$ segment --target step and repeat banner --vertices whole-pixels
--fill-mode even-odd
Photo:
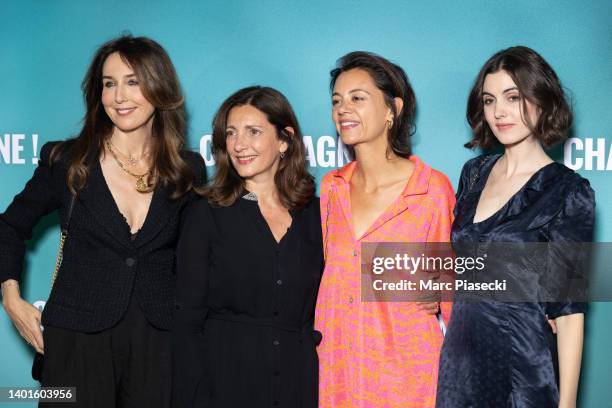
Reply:
[[[258,84],[271,86],[283,92],[293,104],[304,132],[310,170],[319,182],[325,173],[348,162],[347,149],[339,143],[332,121],[328,74],[339,57],[352,50],[368,50],[393,60],[405,69],[417,95],[417,131],[413,139],[415,153],[435,168],[447,174],[456,186],[463,162],[480,153],[463,148],[471,133],[465,118],[468,91],[482,64],[496,51],[514,45],[526,45],[536,50],[553,66],[566,88],[576,116],[570,140],[551,151],[552,157],[588,178],[597,195],[596,239],[600,242],[612,242],[612,44],[612,3],[605,0],[585,2],[516,0],[512,2],[476,0],[457,2],[391,1],[181,1],[172,5],[165,1],[137,1],[1,0],[0,11],[0,211],[4,211],[14,195],[20,191],[36,167],[40,148],[46,141],[69,138],[78,132],[84,112],[80,83],[96,48],[107,40],[125,33],[148,36],[165,46],[176,67],[186,96],[189,115],[189,147],[201,153],[212,173],[214,164],[210,151],[212,115],[226,96],[242,87]],[[609,407],[612,325],[612,303],[591,303],[588,314],[579,407]],[[26,299],[42,308],[48,295],[59,235],[57,216],[51,215],[38,224],[26,255],[23,292]],[[0,387],[35,386],[30,376],[32,354],[3,311],[0,315]]]

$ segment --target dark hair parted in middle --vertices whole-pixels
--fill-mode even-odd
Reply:
[[[245,181],[238,173],[232,163],[226,148],[226,135],[228,115],[233,108],[248,105],[257,109],[265,115],[269,123],[275,127],[277,137],[287,143],[288,147],[284,154],[284,158],[280,161],[275,177],[275,182],[281,203],[288,209],[301,209],[311,200],[315,193],[315,185],[314,178],[307,172],[305,157],[305,147],[303,142],[302,133],[295,114],[289,102],[283,94],[273,88],[258,86],[254,86],[241,89],[226,99],[215,114],[213,121],[212,149],[216,162],[216,173],[211,185],[204,190],[204,194],[212,204],[220,206],[230,206],[245,193]],[[284,130],[288,127],[294,128],[294,134]]]
[[[473,138],[464,146],[468,148],[491,148],[499,144],[487,123],[484,115],[483,88],[486,76],[503,70],[510,76],[518,88],[521,99],[527,100],[537,108],[538,118],[535,124],[530,122],[526,104],[522,103],[522,116],[525,123],[531,130],[533,134],[545,147],[549,147],[566,138],[573,119],[571,109],[566,100],[564,92],[558,77],[550,65],[536,51],[524,46],[516,46],[499,51],[486,62],[479,73],[469,95],[467,107],[467,119],[473,131]]]
[[[361,69],[369,73],[378,89],[382,91],[387,106],[392,110],[394,119],[388,134],[388,145],[397,156],[408,157],[412,152],[410,137],[414,134],[415,127],[416,98],[405,71],[399,66],[376,54],[363,51],[355,51],[345,55],[338,60],[337,67],[330,72],[330,88],[332,92],[338,77],[344,72],[354,69]],[[403,100],[403,109],[398,113],[394,101],[396,97]]]

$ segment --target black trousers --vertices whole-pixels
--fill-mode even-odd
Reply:
[[[45,361],[42,376],[42,386],[49,387],[53,386],[76,387],[77,403],[40,403],[38,407],[119,408],[169,408],[171,403],[171,332],[157,329],[148,322],[133,296],[126,315],[116,326],[98,333],[82,333],[47,326],[43,332],[45,352]]]

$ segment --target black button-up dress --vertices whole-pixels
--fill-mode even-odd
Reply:
[[[521,301],[504,302],[492,295],[490,299],[456,300],[441,353],[436,407],[441,408],[471,407],[476,408],[532,407],[537,408],[557,407],[559,399],[557,372],[556,340],[546,319],[577,313],[585,313],[586,303],[568,298],[552,302],[540,299],[543,290],[559,291],[568,273],[574,273],[581,267],[559,248],[573,249],[579,243],[592,242],[595,203],[594,194],[587,181],[560,163],[548,164],[538,171],[500,210],[482,222],[474,223],[473,219],[479,199],[490,171],[500,155],[469,160],[463,169],[457,194],[457,201],[451,238],[455,249],[472,247],[482,255],[483,249],[497,245],[499,249],[488,261],[492,266],[486,271],[506,280],[515,288],[512,297]],[[542,247],[549,250],[535,254],[533,249]],[[514,250],[508,254],[501,251],[506,247]],[[523,245],[524,251],[515,251]]]
[[[258,202],[242,198],[230,207],[213,207],[204,199],[194,202],[185,212],[177,254],[177,300],[175,314],[175,329],[174,402],[177,407],[268,407],[315,408],[318,403],[318,361],[315,347],[321,336],[313,328],[315,302],[323,267],[323,259],[319,199],[314,199],[301,211],[291,211],[292,225],[278,244],[258,207]]]

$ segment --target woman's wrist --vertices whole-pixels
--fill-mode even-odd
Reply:
[[[2,302],[5,304],[13,299],[20,298],[20,290],[18,281],[13,279],[9,279],[1,283]]]

